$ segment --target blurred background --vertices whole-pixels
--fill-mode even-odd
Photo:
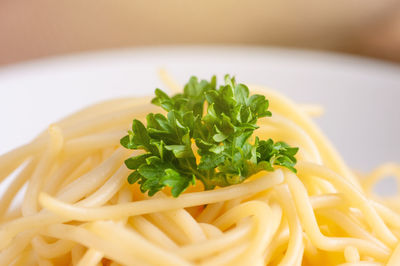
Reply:
[[[283,0],[205,0],[199,1],[177,0],[98,0],[94,1],[70,0],[38,0],[34,1],[22,0],[1,0],[0,5],[0,66],[8,65],[34,59],[77,52],[136,46],[154,46],[184,44],[257,45],[280,46],[334,51],[368,56],[396,62],[400,62],[400,0],[305,0],[301,1]]]

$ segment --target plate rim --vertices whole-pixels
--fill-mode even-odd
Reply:
[[[249,54],[260,54],[269,55],[274,54],[282,56],[290,56],[297,59],[310,57],[319,61],[325,61],[328,63],[340,64],[345,63],[349,66],[357,66],[367,68],[385,68],[385,71],[389,71],[400,72],[400,63],[354,54],[350,54],[334,51],[316,50],[305,48],[293,48],[274,46],[248,45],[161,45],[159,46],[149,46],[127,47],[97,50],[82,51],[31,59],[24,61],[0,66],[0,80],[5,76],[15,73],[29,71],[38,67],[47,67],[68,62],[73,63],[89,61],[94,58],[100,58],[104,59],[112,57],[120,57],[124,55],[139,56],[147,55],[157,53],[157,54],[186,53],[195,51],[197,53],[216,53],[218,52],[227,54],[232,53]]]

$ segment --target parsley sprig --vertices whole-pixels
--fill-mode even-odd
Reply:
[[[152,103],[163,108],[167,112],[166,116],[159,113],[146,115],[147,126],[135,119],[127,136],[121,138],[121,145],[129,149],[142,149],[146,153],[131,157],[125,161],[126,166],[134,171],[128,176],[128,182],[132,184],[138,182],[143,193],[148,192],[150,197],[167,186],[171,187],[171,192],[174,197],[178,197],[190,184],[194,184],[196,179],[200,180],[208,191],[218,186],[222,187],[240,183],[252,175],[260,171],[274,171],[273,165],[283,166],[296,173],[295,167],[297,149],[283,142],[275,142],[271,139],[261,140],[257,137],[251,142],[253,132],[258,128],[257,119],[264,117],[270,117],[271,113],[268,109],[269,103],[265,96],[256,94],[250,96],[248,87],[243,84],[238,84],[233,77],[225,75],[225,84],[218,87],[215,76],[210,81],[200,80],[193,76],[185,86],[183,92],[170,97],[160,89],[156,89]]]

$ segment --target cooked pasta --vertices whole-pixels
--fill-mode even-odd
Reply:
[[[389,175],[400,179],[400,167],[395,164],[385,164],[366,176],[356,175],[343,160],[330,142],[310,118],[320,115],[323,110],[318,106],[297,104],[276,92],[257,86],[250,86],[251,91],[265,95],[274,114],[270,119],[261,118],[255,134],[264,139],[270,137],[298,147],[296,174],[280,166],[272,172],[260,172],[241,184],[204,191],[200,181],[175,199],[168,188],[151,197],[141,193],[137,184],[131,185],[126,181],[129,171],[123,163],[127,157],[141,152],[121,148],[118,142],[128,129],[133,117],[143,121],[146,113],[158,111],[149,102],[149,98],[128,98],[112,100],[93,105],[55,123],[31,142],[0,157],[0,179],[14,178],[1,198],[0,265],[260,265],[400,265],[400,200],[398,196],[387,199],[379,197],[373,193],[374,184]],[[174,81],[162,75],[172,87],[176,87]]]

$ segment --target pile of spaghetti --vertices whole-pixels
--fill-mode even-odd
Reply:
[[[130,173],[124,162],[133,152],[120,146],[120,142],[134,118],[143,121],[149,112],[158,112],[159,108],[150,104],[150,98],[127,98],[107,101],[86,108],[54,124],[31,142],[0,157],[0,177],[2,181],[9,177],[13,179],[0,201],[0,265],[242,265],[400,265],[400,201],[398,197],[381,199],[373,193],[373,186],[381,179],[389,175],[400,176],[399,166],[392,164],[383,165],[370,174],[361,177],[352,172],[310,118],[319,113],[318,108],[297,104],[277,93],[261,87],[250,86],[251,92],[263,94],[269,101],[272,117],[260,119],[255,134],[261,139],[271,138],[298,147],[296,172],[280,166],[273,171],[261,171],[239,184],[204,191],[201,181],[189,187],[178,197],[173,197],[170,190],[164,189],[151,197],[141,191],[139,184],[128,184],[127,177]],[[22,200],[14,199],[22,194]]]

